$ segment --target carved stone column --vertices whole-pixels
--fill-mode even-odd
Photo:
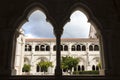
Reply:
[[[60,44],[61,40],[61,37],[63,30],[55,30],[54,33],[55,31],[56,41],[56,49],[57,47],[56,54],[56,62],[55,75],[55,76],[59,77],[57,76],[62,76],[61,62],[61,55],[60,46],[61,42]]]

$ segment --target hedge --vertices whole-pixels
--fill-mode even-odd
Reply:
[[[99,71],[74,71],[73,74],[99,74]]]

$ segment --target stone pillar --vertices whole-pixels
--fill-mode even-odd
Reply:
[[[49,44],[50,48],[49,55],[49,60],[48,61],[52,62],[52,57],[53,49],[53,43],[51,41]],[[48,70],[48,74],[52,74],[52,67],[49,67]],[[53,64],[54,63],[52,63],[52,64]]]
[[[86,48],[86,53],[85,51],[86,57],[86,70],[89,70],[90,68],[89,57],[90,57],[89,54],[89,47],[88,43],[85,44]]]
[[[56,49],[57,47],[56,54],[56,65],[55,72],[55,76],[59,77],[62,76],[61,62],[61,57],[60,44],[61,40],[62,30],[55,30],[56,42]]]
[[[1,60],[0,65],[1,63],[0,68],[0,76],[4,76],[4,74],[7,78],[7,75],[11,75],[12,71],[14,68],[14,61],[13,63],[14,59],[14,55],[13,52],[14,52],[13,48],[16,48],[12,45],[14,45],[16,40],[15,40],[14,36],[15,37],[14,33],[15,31],[11,29],[1,29],[0,32],[1,35],[0,36],[1,37],[0,42],[0,56],[1,54],[0,58],[0,62]]]
[[[34,60],[35,62],[34,58],[35,48],[35,44],[33,43],[31,44],[32,48],[31,55],[31,59],[30,63],[31,67],[30,74],[33,74],[34,76],[36,69],[35,65],[36,66],[35,64],[34,66]]]
[[[13,49],[12,49],[14,54],[10,57],[12,57],[11,60],[12,58],[11,63],[11,69],[12,67],[11,71],[11,75],[20,75],[20,64],[21,66],[20,62],[17,61],[21,61],[21,57],[20,59],[21,55],[21,47],[22,43],[24,43],[23,35],[20,33],[21,32],[17,30],[15,33],[14,39],[15,41],[13,43]],[[19,66],[19,67],[18,68],[18,66]]]
[[[69,44],[68,47],[68,55],[71,56],[71,48],[72,44]]]

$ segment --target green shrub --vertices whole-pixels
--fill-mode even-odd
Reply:
[[[99,71],[80,71],[79,74],[99,74]]]
[[[22,67],[22,72],[30,72],[30,65],[28,64],[24,64],[23,69]]]
[[[99,74],[99,71],[74,71],[73,74]]]
[[[73,74],[79,74],[79,71],[74,71]]]

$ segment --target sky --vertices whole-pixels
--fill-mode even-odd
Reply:
[[[46,17],[44,13],[41,11],[37,10],[31,14],[28,20],[28,22],[26,22],[26,23],[22,25],[22,27],[24,31],[25,36],[29,38],[55,38],[53,31],[53,29],[52,25],[48,22],[46,21]],[[65,24],[63,33],[62,38],[88,38],[90,26],[90,23],[87,22],[88,20],[86,16],[81,12],[79,11],[75,11],[75,12],[71,14],[70,18],[70,22],[69,22]]]

